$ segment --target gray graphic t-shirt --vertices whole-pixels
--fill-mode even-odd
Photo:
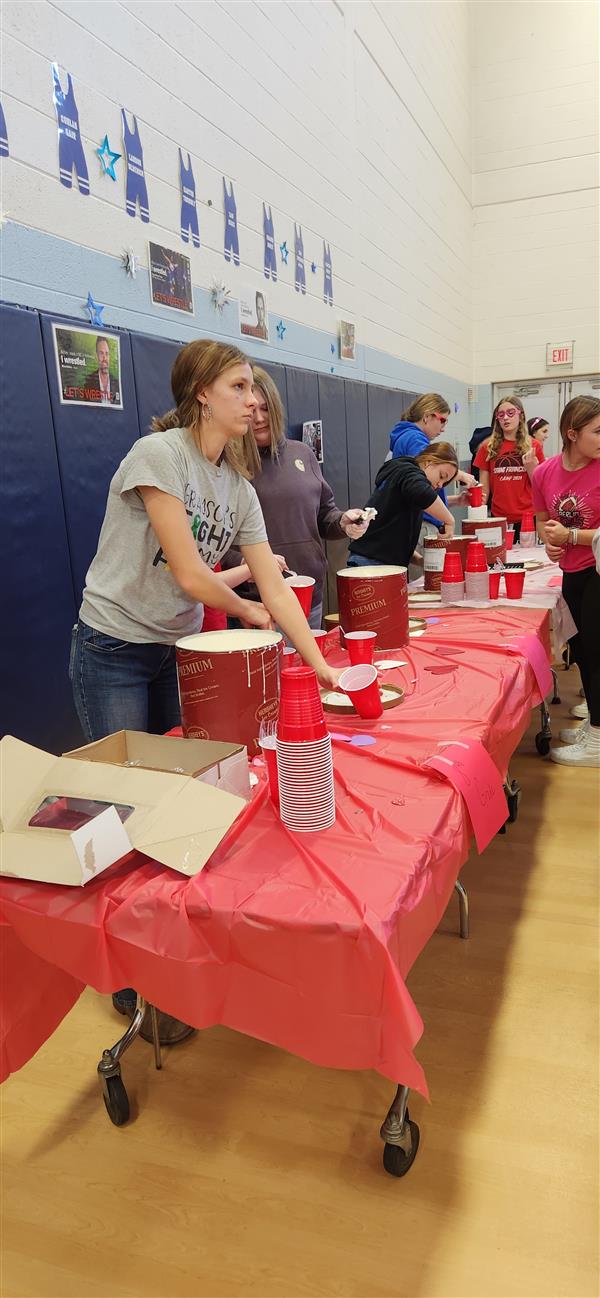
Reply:
[[[264,542],[267,538],[261,510],[254,487],[224,462],[215,466],[201,454],[189,430],[172,429],[140,438],[121,463],[110,484],[106,511],[96,555],[87,574],[80,615],[83,622],[106,635],[136,643],[173,643],[180,637],[200,631],[204,609],[183,593],[174,580],[151,525],[138,487],[152,485],[183,502],[200,556],[212,569],[234,543],[241,546]]]

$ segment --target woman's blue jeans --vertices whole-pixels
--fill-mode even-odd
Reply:
[[[347,566],[372,566],[375,561],[371,558],[354,553],[350,553],[347,564]]]
[[[73,629],[69,670],[76,710],[87,741],[93,742],[121,729],[128,729],[161,734],[180,724],[180,713],[174,645],[147,643],[137,644],[108,636],[79,621]]]

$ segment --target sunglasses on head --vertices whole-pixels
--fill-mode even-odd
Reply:
[[[448,416],[444,415],[434,412],[434,417],[439,421],[442,426],[445,426],[448,421]]]
[[[506,419],[512,419],[515,415],[519,415],[521,413],[515,408],[510,408],[505,410],[497,412],[497,419],[502,421]]]

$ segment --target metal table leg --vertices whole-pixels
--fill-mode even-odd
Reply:
[[[457,879],[454,886],[458,896],[459,910],[460,935],[461,939],[469,939],[469,904],[467,892],[460,880]]]

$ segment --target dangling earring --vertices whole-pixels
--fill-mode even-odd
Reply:
[[[213,414],[212,408],[209,403],[204,403],[201,408],[202,412],[202,417],[208,421],[212,420]]]

